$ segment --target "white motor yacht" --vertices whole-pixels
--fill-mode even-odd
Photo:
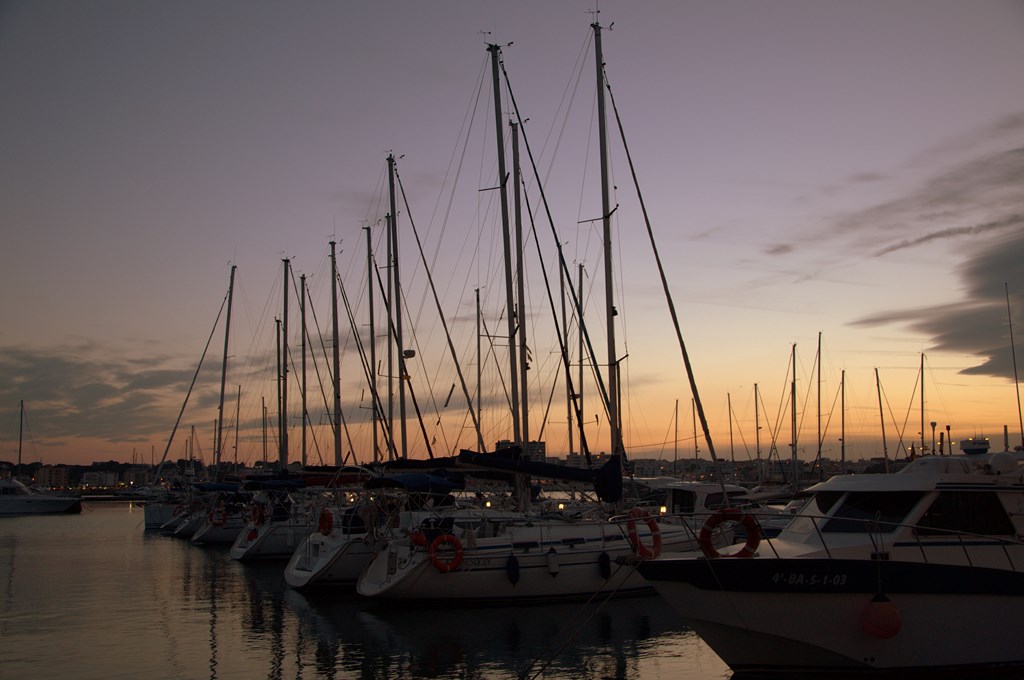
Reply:
[[[39,491],[25,486],[21,481],[13,477],[0,478],[0,515],[58,514],[63,513],[81,513],[81,498],[74,496],[69,496]]]
[[[638,564],[638,570],[682,617],[736,673],[820,676],[827,673],[919,672],[960,671],[1024,665],[1024,655],[1014,623],[1024,618],[1024,513],[1024,474],[1013,455],[1000,451],[979,466],[967,457],[923,457],[896,474],[836,476],[807,490],[812,495],[790,524],[775,538],[722,550],[705,545],[696,553],[668,555]],[[732,508],[710,519],[709,526],[734,519],[756,525],[756,518]]]

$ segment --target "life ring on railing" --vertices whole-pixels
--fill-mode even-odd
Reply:
[[[635,553],[643,559],[652,559],[658,557],[662,551],[662,538],[660,530],[660,526],[654,517],[649,516],[647,512],[640,508],[634,508],[629,512],[627,525],[628,537]],[[640,540],[637,529],[637,520],[646,521],[652,537],[652,545],[649,547]]]
[[[429,544],[428,551],[431,562],[440,573],[447,573],[456,569],[461,563],[463,559],[463,548],[458,538],[452,534],[440,534]],[[438,555],[438,548],[443,543],[447,543],[452,545],[454,549],[454,553],[451,558],[447,561]]]
[[[261,526],[265,523],[267,516],[264,506],[260,503],[257,503],[252,506],[252,523],[257,526]]]
[[[700,547],[705,556],[709,558],[728,557],[749,558],[753,557],[760,542],[761,536],[760,527],[755,517],[732,507],[719,510],[708,518],[704,524],[699,534],[698,541]],[[740,523],[746,531],[747,537],[745,544],[738,552],[724,555],[719,553],[715,548],[712,542],[712,531],[725,521],[734,521]]]
[[[224,504],[220,503],[215,509],[210,511],[208,515],[208,519],[211,525],[218,527],[222,526],[226,523],[227,517],[227,513]]]
[[[325,507],[321,510],[318,521],[318,531],[325,536],[332,534],[334,524],[333,515],[329,509]]]

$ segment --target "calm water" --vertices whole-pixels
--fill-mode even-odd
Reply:
[[[600,607],[580,603],[496,608],[410,608],[361,600],[352,595],[295,593],[283,583],[283,562],[248,565],[231,560],[225,548],[202,548],[181,540],[144,532],[142,509],[128,504],[85,503],[82,515],[5,518],[0,521],[0,674],[4,680],[37,679],[145,678],[149,680],[205,678],[335,679],[360,678],[496,678],[537,677],[550,679],[609,678],[695,680],[731,677],[726,665],[693,633],[680,624],[658,596],[621,599]]]

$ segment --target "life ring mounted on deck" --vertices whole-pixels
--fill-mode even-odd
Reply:
[[[463,548],[461,543],[455,535],[446,533],[436,536],[429,545],[428,552],[431,562],[436,569],[441,573],[448,573],[456,569],[461,563],[463,559]],[[438,554],[438,548],[445,543],[449,544],[454,548],[454,552],[448,560],[444,559],[444,557]]]
[[[698,539],[698,543],[705,556],[709,558],[727,557],[750,558],[754,556],[761,539],[760,527],[755,517],[732,507],[719,510],[708,518],[701,529]],[[724,555],[718,552],[712,541],[712,532],[721,524],[726,521],[734,521],[739,523],[744,529],[747,535],[746,543],[738,552]]]
[[[318,520],[318,530],[322,535],[327,536],[333,532],[334,519],[330,509],[325,507],[320,512]]]
[[[222,501],[217,507],[209,512],[208,519],[211,525],[218,527],[223,526],[227,520],[227,512],[224,504]]]
[[[640,508],[634,508],[629,512],[627,526],[628,538],[636,554],[643,559],[652,559],[658,557],[662,551],[662,538],[659,524],[654,517],[649,516],[647,512]],[[652,538],[651,546],[645,545],[640,539],[637,529],[637,520],[646,521]]]
[[[252,508],[252,523],[257,526],[260,526],[265,523],[267,516],[266,511],[262,503],[255,503]]]

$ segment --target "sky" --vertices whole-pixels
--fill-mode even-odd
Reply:
[[[625,446],[634,458],[708,458],[710,445],[697,429],[694,403],[624,150],[628,147],[718,457],[740,461],[791,450],[795,362],[797,452],[800,458],[897,456],[948,428],[952,440],[988,435],[995,449],[1022,443],[1014,364],[1024,327],[1024,2],[996,0],[739,1],[538,1],[336,2],[46,1],[0,3],[0,318],[0,460],[18,460],[19,403],[25,403],[22,462],[152,461],[194,454],[212,460],[219,399],[228,281],[235,265],[221,457],[247,462],[277,456],[276,317],[284,323],[283,258],[308,288],[307,463],[334,462],[326,409],[331,335],[330,240],[336,242],[339,273],[357,333],[339,302],[346,462],[372,461],[369,389],[355,337],[368,349],[367,228],[377,271],[386,277],[387,156],[396,158],[398,252],[409,381],[423,425],[407,405],[407,456],[423,459],[477,446],[465,393],[480,409],[485,448],[512,435],[494,109],[488,44],[501,45],[503,146],[511,173],[510,118],[521,120],[525,311],[529,349],[529,435],[546,441],[549,456],[568,452],[566,397],[554,320],[560,313],[556,237],[576,285],[582,264],[584,317],[603,374],[607,363],[593,21],[600,21],[606,74],[626,143],[609,105],[613,293]],[[300,298],[292,282],[287,320],[289,460],[301,457]],[[587,359],[582,409],[591,450],[607,451],[609,430]],[[374,305],[379,390],[387,394],[386,331],[379,288]],[[570,359],[578,373],[577,323],[569,320]],[[461,388],[445,327],[468,388]],[[476,290],[486,331],[477,334]]]

